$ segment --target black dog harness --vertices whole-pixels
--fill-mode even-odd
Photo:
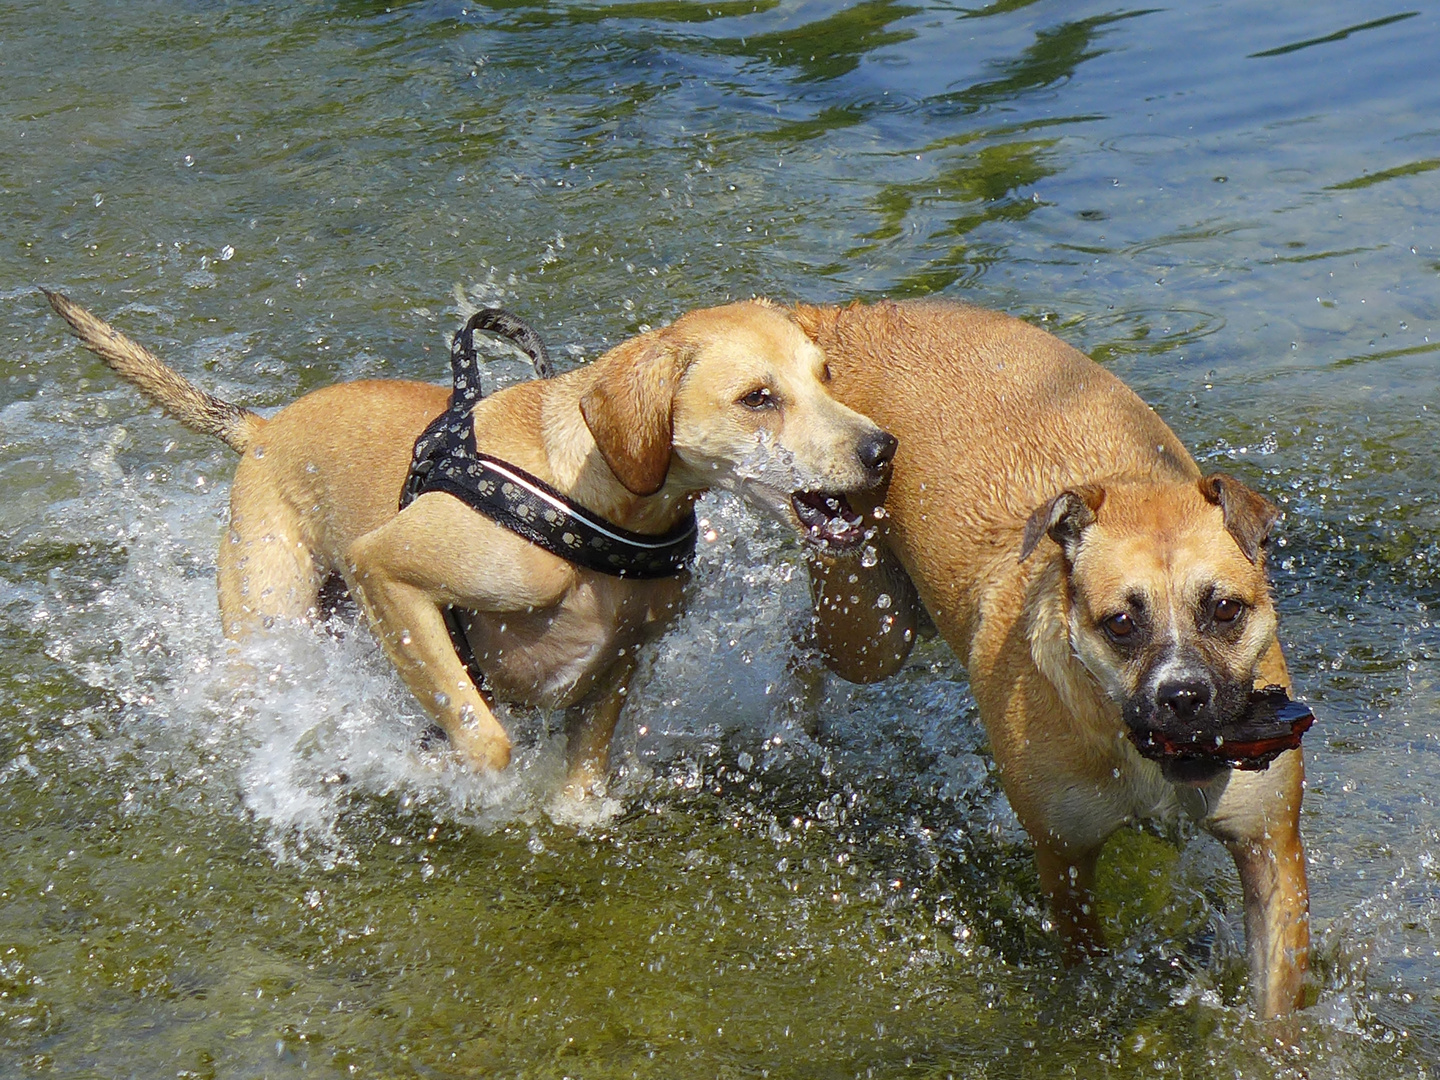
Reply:
[[[508,340],[530,356],[537,377],[549,378],[554,372],[542,339],[528,325],[501,309],[483,309],[475,313],[452,339],[451,358],[453,386],[449,407],[428,426],[415,443],[410,470],[399,502],[402,510],[425,492],[442,491],[454,496],[478,512],[553,554],[583,568],[617,577],[647,579],[674,576],[683,572],[695,548],[697,527],[693,513],[663,536],[628,531],[579,506],[548,484],[509,463],[477,451],[471,412],[483,395],[474,340],[475,330],[485,331]],[[460,612],[448,606],[443,613],[456,652],[478,688],[484,680],[469,643]]]

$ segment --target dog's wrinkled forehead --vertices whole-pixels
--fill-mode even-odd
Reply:
[[[1258,602],[1267,589],[1262,565],[1250,559],[1226,524],[1223,508],[1205,498],[1195,484],[1122,486],[1107,488],[1103,503],[1071,552],[1072,580],[1091,604],[1116,606],[1137,593],[1152,596],[1165,594],[1182,603],[1193,603],[1217,587],[1250,602]]]

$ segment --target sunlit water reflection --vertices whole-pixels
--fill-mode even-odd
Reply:
[[[14,1075],[1012,1076],[1434,1076],[1440,1069],[1440,813],[1436,809],[1440,543],[1435,462],[1440,240],[1440,20],[1428,10],[1223,3],[1200,10],[949,3],[333,4],[295,9],[152,1],[130,5],[14,3],[0,13],[0,76],[10,137],[0,167],[5,345],[0,361],[0,814],[9,860],[0,881],[0,1061]],[[1234,872],[1208,839],[1137,831],[1118,838],[1102,872],[1115,961],[1075,973],[1061,969],[1023,837],[996,786],[961,671],[942,644],[923,642],[899,678],[870,689],[830,682],[812,738],[792,662],[808,599],[796,543],[725,496],[710,497],[689,612],[645,658],[607,797],[583,808],[559,800],[559,719],[514,709],[517,767],[501,777],[472,777],[418,743],[423,717],[353,616],[231,650],[219,635],[212,573],[232,464],[228,453],[150,412],[49,318],[34,284],[61,286],[226,398],[268,408],[339,378],[442,375],[458,299],[508,305],[538,326],[566,365],[687,309],[753,293],[820,300],[937,293],[1010,309],[1089,351],[1151,400],[1206,465],[1240,474],[1287,509],[1274,572],[1296,683],[1316,708],[1304,820],[1317,925],[1318,1002],[1291,1026],[1259,1027],[1247,1018]],[[499,383],[524,377],[522,364],[496,359]]]

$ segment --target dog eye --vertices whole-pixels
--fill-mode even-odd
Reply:
[[[1216,602],[1213,609],[1212,616],[1217,623],[1231,623],[1241,614],[1244,608],[1244,604],[1238,600],[1226,598]]]
[[[1105,619],[1102,624],[1107,632],[1114,638],[1121,639],[1127,638],[1134,632],[1135,624],[1132,616],[1127,613],[1122,612],[1113,615]]]
[[[774,404],[773,395],[769,388],[761,387],[751,391],[739,399],[739,403],[751,409],[756,410],[767,408]]]

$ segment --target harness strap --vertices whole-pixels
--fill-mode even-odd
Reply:
[[[500,459],[477,452],[471,411],[483,395],[473,334],[479,329],[503,337],[530,356],[537,377],[549,378],[554,372],[542,339],[529,325],[503,310],[490,308],[477,311],[454,337],[451,345],[452,392],[448,409],[429,424],[415,443],[410,470],[399,501],[402,510],[423,493],[443,491],[532,543],[576,565],[613,576],[646,580],[682,574],[695,549],[697,528],[693,512],[666,535],[658,536],[631,532],[588,511],[540,479]],[[475,685],[483,689],[485,681],[466,634],[463,615],[449,605],[442,611],[453,646]]]
[[[555,555],[584,568],[620,578],[649,579],[674,576],[682,572],[695,549],[697,527],[693,513],[665,535],[637,534],[589,513],[543,481],[509,463],[485,454],[475,453],[465,462],[446,456],[435,461],[424,482],[424,491],[447,491],[480,513]]]

